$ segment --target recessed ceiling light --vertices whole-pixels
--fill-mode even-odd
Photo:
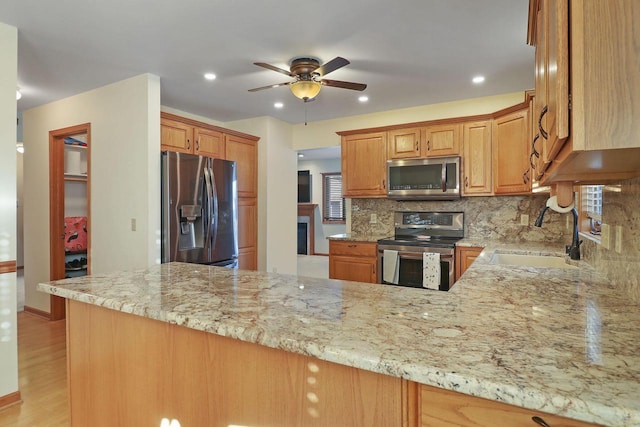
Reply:
[[[284,104],[281,102],[276,102],[275,104],[274,102],[274,107],[279,109],[282,108],[283,108]]]
[[[213,73],[205,73],[204,75],[205,79],[210,80],[214,80],[216,79],[216,75]]]
[[[303,158],[304,156],[304,154],[300,153],[298,154],[298,158]]]
[[[485,81],[485,77],[483,76],[474,76],[472,80],[473,83],[478,84],[483,83]]]
[[[358,97],[359,102],[362,102],[363,103],[368,101],[369,100],[368,96],[363,96],[365,95]]]

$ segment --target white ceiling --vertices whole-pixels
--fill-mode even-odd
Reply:
[[[528,0],[329,0],[319,2],[280,0],[109,0],[66,0],[62,1],[2,0],[0,4],[0,21],[19,28],[18,82],[24,97],[17,103],[20,111],[146,72],[161,76],[162,105],[225,122],[267,115],[292,123],[303,123],[306,119],[313,121],[523,90],[534,87],[534,49],[526,44]],[[299,56],[313,56],[325,63],[338,55],[350,60],[351,64],[330,74],[327,78],[367,84],[368,103],[362,105],[357,99],[361,92],[324,86],[316,101],[304,105],[283,86],[250,94],[247,89],[289,81],[287,76],[255,66],[252,62],[265,62],[288,70],[289,60]],[[487,77],[483,85],[472,85],[471,78],[478,73]],[[217,74],[216,81],[205,81],[202,74],[209,71]],[[284,108],[275,110],[273,103],[284,102]]]

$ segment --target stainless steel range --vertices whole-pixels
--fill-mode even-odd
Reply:
[[[423,288],[423,256],[424,252],[440,254],[440,276],[438,290],[448,291],[455,281],[455,243],[464,237],[464,212],[395,212],[394,216],[395,224],[395,233],[393,237],[378,240],[378,282],[384,284]],[[394,280],[390,281],[384,278],[389,278],[389,274],[385,275],[384,267],[385,263],[384,258],[385,250],[390,255],[397,255],[397,274]]]

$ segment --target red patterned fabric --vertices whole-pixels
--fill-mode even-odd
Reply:
[[[65,237],[65,252],[81,252],[87,250],[87,217],[65,217],[64,221]]]

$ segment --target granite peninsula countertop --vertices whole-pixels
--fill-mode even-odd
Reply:
[[[39,290],[67,298],[238,339],[459,392],[609,426],[640,425],[640,309],[635,302],[585,264],[579,269],[508,267],[490,263],[494,251],[551,254],[559,252],[550,248],[490,244],[449,292],[444,292],[219,268],[193,264],[173,263],[154,266],[146,270],[94,275],[40,284]]]

